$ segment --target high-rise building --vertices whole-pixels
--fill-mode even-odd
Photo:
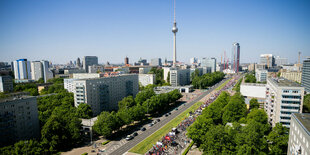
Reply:
[[[151,60],[151,66],[162,66],[161,58],[154,58],[152,59]]]
[[[274,66],[275,66],[275,59],[273,55],[271,54],[261,54],[260,57],[260,64],[265,65],[268,67],[266,68],[270,68]]]
[[[287,155],[309,155],[310,153],[310,114],[308,113],[300,113],[302,114],[297,113],[293,113],[291,119],[289,138],[288,145],[288,150]]]
[[[307,59],[303,61],[302,73],[302,77],[301,84],[305,89],[306,92],[309,93],[310,93],[310,58]]]
[[[36,81],[40,79],[40,78],[44,78],[43,79],[46,84],[47,80],[48,80],[53,78],[53,74],[51,70],[50,72],[49,66],[49,62],[45,60],[41,60],[43,61],[32,61],[31,64],[31,74],[32,80],[35,80]]]
[[[190,69],[174,69],[170,70],[170,82],[171,86],[180,86],[189,85],[190,83]]]
[[[192,58],[190,58],[190,64],[197,64],[198,62],[198,58],[194,57]]]
[[[266,70],[261,69],[257,69],[256,71],[255,69],[255,75],[257,82],[266,82],[267,81],[268,71]]]
[[[278,66],[287,65],[288,63],[288,59],[286,58],[281,58],[280,56],[276,56],[275,59],[275,65]]]
[[[126,55],[125,60],[125,65],[129,65],[129,59]]]
[[[291,114],[294,113],[301,113],[302,111],[303,102],[304,94],[304,88],[295,82],[282,78],[268,78],[267,80],[266,91],[266,100],[264,109],[265,109],[268,116],[268,120],[272,125],[274,127],[276,123],[281,123],[286,127],[290,127],[291,118]]]
[[[81,64],[79,56],[77,59],[77,67],[81,67]]]
[[[232,60],[231,60],[232,62],[231,67],[232,65],[231,69],[237,73],[238,71],[239,73],[240,61],[240,48],[239,43],[234,43],[233,45],[232,56]]]
[[[26,140],[39,137],[40,133],[38,114],[37,102],[37,98],[32,96],[21,96],[23,97],[16,98],[11,97],[3,99],[0,99],[0,138],[0,145],[6,145],[11,144],[20,140]]]
[[[12,92],[13,90],[13,84],[12,77],[7,75],[5,76],[0,76],[0,92]]]
[[[207,73],[214,72],[216,71],[216,58],[202,58],[201,62],[201,66],[206,68],[208,70],[203,73]]]
[[[140,82],[142,86],[146,86],[150,84],[155,84],[156,79],[155,74],[141,74],[137,75],[139,76],[139,84]]]
[[[86,73],[90,72],[88,70],[88,66],[94,65],[98,65],[98,57],[96,56],[84,56],[83,61],[83,68],[86,72]]]
[[[113,76],[101,78],[85,79],[81,79],[73,81],[74,88],[74,100],[76,108],[79,104],[84,103],[89,104],[95,116],[99,114],[104,110],[118,110],[118,102],[127,96],[131,96],[135,97],[139,90],[138,75],[136,74],[124,74],[122,75]]]
[[[89,72],[87,73],[103,73],[104,71],[104,66],[98,65],[92,65],[90,66],[89,66],[88,70]]]
[[[15,61],[14,62],[14,71],[15,79],[20,80],[31,80],[31,71],[30,73],[31,69],[30,62],[25,59],[20,59]]]

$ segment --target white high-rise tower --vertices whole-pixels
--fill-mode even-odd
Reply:
[[[174,24],[172,30],[172,31],[174,34],[173,49],[173,67],[176,67],[176,34],[178,31],[178,29],[176,25],[176,21],[175,8],[175,4],[176,4],[175,0],[174,1]]]

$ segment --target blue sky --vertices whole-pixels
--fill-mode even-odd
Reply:
[[[27,58],[31,60],[49,60],[55,63],[66,63],[77,58],[87,55],[95,55],[99,57],[99,63],[111,62],[116,63],[123,62],[125,56],[129,57],[131,64],[140,57],[148,59],[158,57],[172,59],[172,51],[173,35],[171,31],[173,19],[173,0],[19,0],[0,0],[0,61],[11,61],[21,58]],[[303,56],[310,56],[310,1],[294,0],[177,0],[176,5],[177,20],[179,31],[177,35],[177,59],[187,63],[191,57],[217,57],[219,62],[224,49],[229,57],[234,42],[239,42],[241,47],[241,62],[258,62],[260,54],[269,53],[288,58],[290,62],[296,62],[298,57],[297,51],[301,51]]]

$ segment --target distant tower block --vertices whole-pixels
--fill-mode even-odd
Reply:
[[[177,66],[176,65],[176,34],[178,31],[176,20],[175,5],[176,4],[175,0],[174,1],[174,22],[173,26],[172,31],[174,34],[173,49],[173,67]]]
[[[129,59],[126,55],[125,60],[125,65],[128,65],[129,63]]]

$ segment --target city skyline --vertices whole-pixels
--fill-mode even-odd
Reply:
[[[84,1],[69,1],[0,1],[0,22],[5,24],[0,24],[0,50],[1,56],[0,61],[10,62],[22,58],[30,60],[48,60],[54,63],[66,63],[79,57],[90,55],[98,56],[99,63],[123,63],[125,56],[129,56],[129,63],[135,62],[141,57],[149,60],[156,57],[172,60],[171,50],[173,50],[171,30],[173,19],[173,1],[99,1],[88,2]],[[180,32],[178,32],[178,60],[187,63],[191,57],[215,57],[219,60],[224,51],[231,53],[231,45],[235,42],[239,42],[241,46],[240,63],[253,62],[259,62],[259,55],[269,53],[287,58],[290,63],[298,62],[298,51],[302,51],[302,56],[310,56],[310,47],[306,47],[310,40],[309,31],[310,22],[306,20],[310,15],[310,11],[307,9],[310,3],[306,1],[246,1],[242,0],[234,1],[197,1],[193,3],[178,0],[176,4]]]

